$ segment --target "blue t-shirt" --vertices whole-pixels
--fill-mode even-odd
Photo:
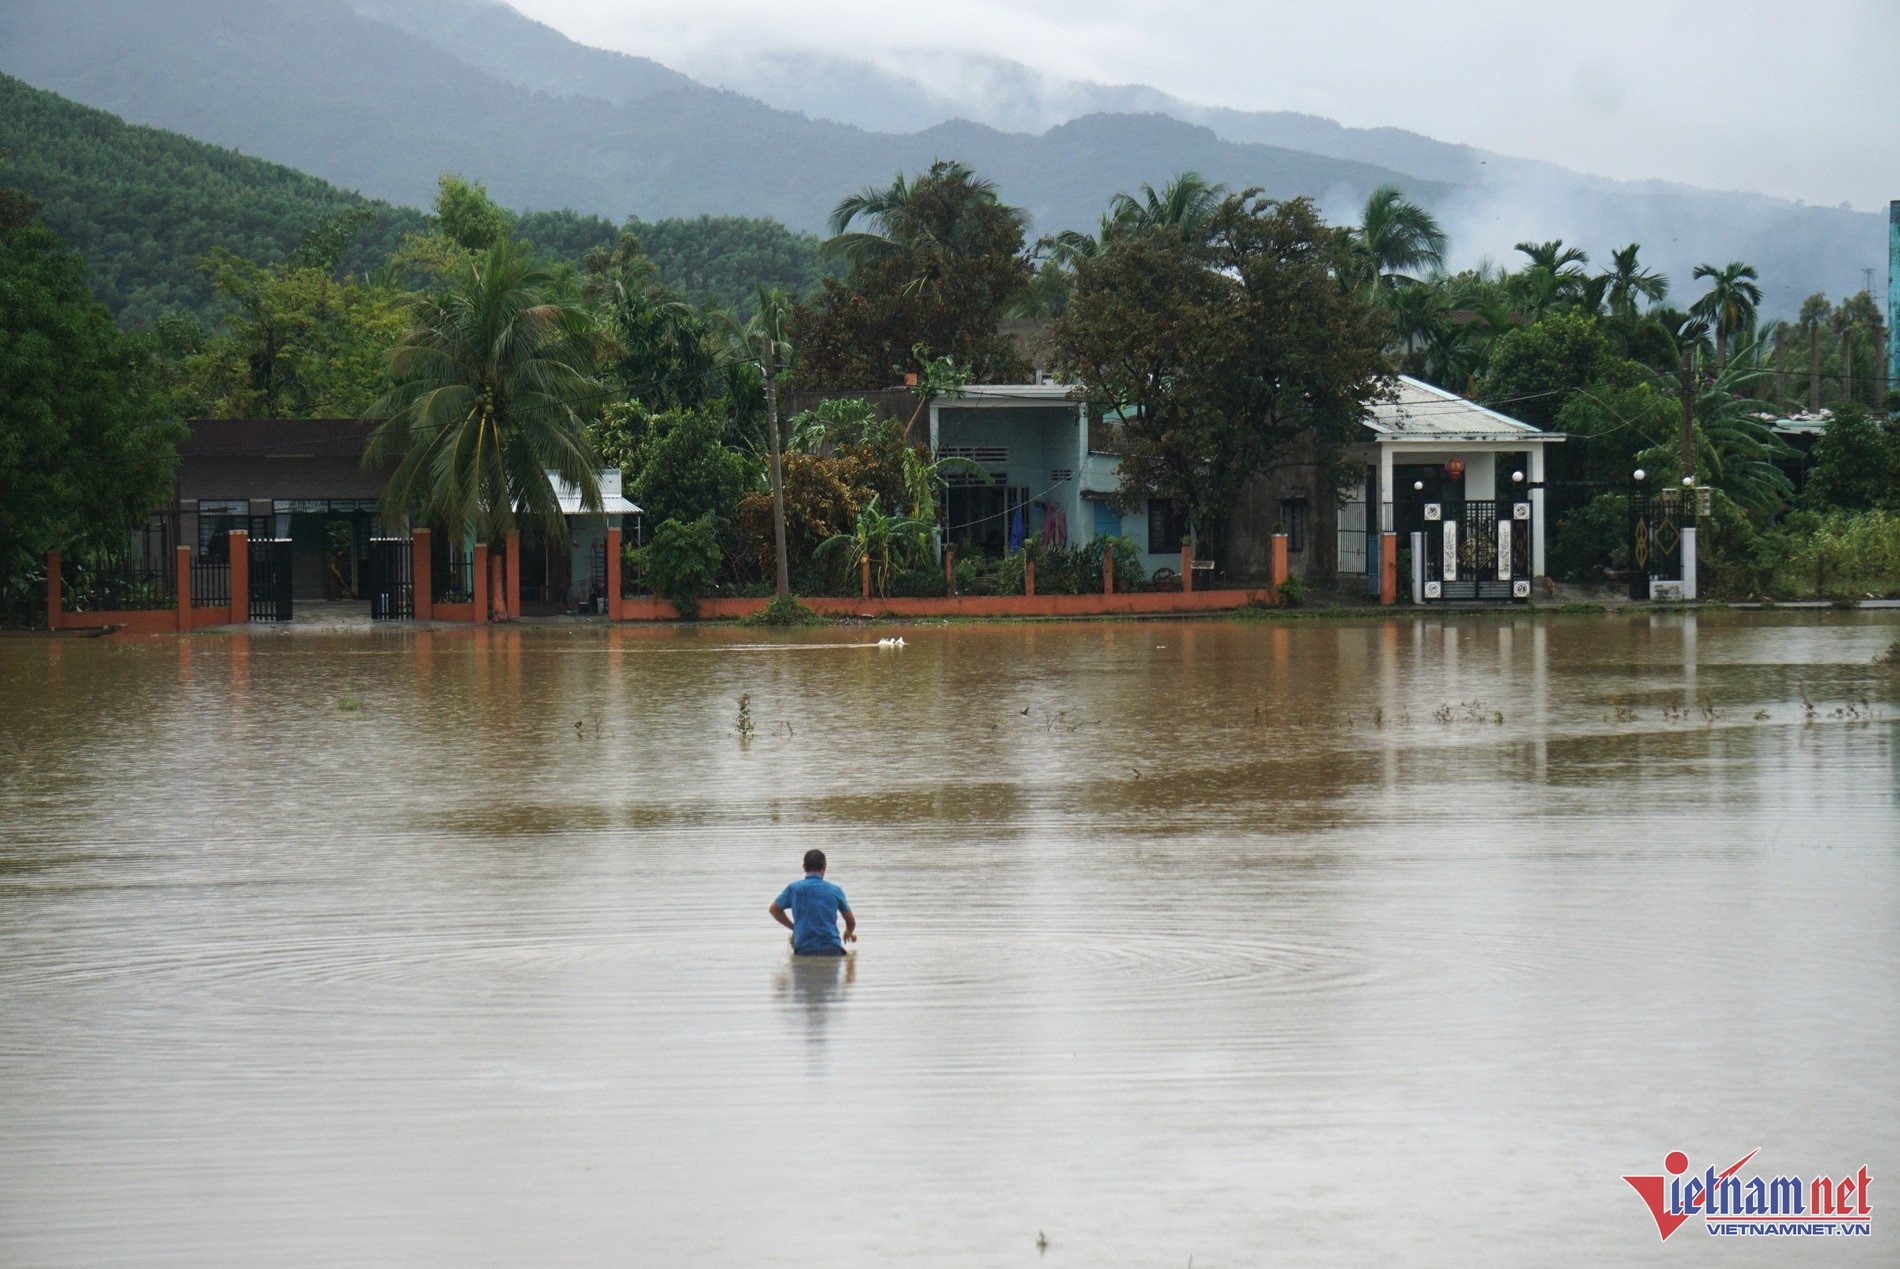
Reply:
[[[777,907],[792,913],[794,922],[792,939],[795,952],[802,954],[837,954],[844,950],[837,928],[838,914],[851,909],[842,889],[816,874],[809,874],[784,888],[776,900]]]

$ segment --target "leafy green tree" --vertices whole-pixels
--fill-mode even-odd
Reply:
[[[1900,422],[1881,418],[1858,406],[1837,407],[1826,429],[1813,446],[1803,502],[1810,507],[1861,510],[1880,508],[1900,511]]]
[[[1343,448],[1357,439],[1368,406],[1386,387],[1386,320],[1350,286],[1356,264],[1348,235],[1323,223],[1308,200],[1270,201],[1249,192],[1225,200],[1204,243],[1162,230],[1116,237],[1093,259],[1079,261],[1072,309],[1053,328],[1057,365],[1105,415],[1120,417],[1124,506],[1149,496],[1176,499],[1220,558],[1225,526],[1247,481],[1302,454],[1337,476]]]
[[[714,589],[723,559],[718,522],[712,512],[691,520],[665,519],[656,526],[651,541],[644,547],[631,549],[627,553],[655,593],[669,601],[688,620],[697,617],[702,597]]]
[[[793,385],[808,390],[860,390],[885,388],[915,368],[914,348],[968,363],[980,382],[1008,381],[1027,374],[1027,365],[997,325],[1025,291],[1032,269],[1023,251],[1025,216],[1000,201],[993,186],[957,164],[940,162],[915,181],[900,175],[887,189],[868,189],[841,202],[833,216],[834,235],[824,246],[825,253],[846,263],[845,280],[827,279],[818,298],[794,311],[787,333],[800,352]]]
[[[504,239],[466,260],[448,290],[414,297],[407,331],[388,357],[394,386],[373,411],[384,418],[365,450],[366,468],[393,467],[382,501],[386,518],[430,525],[454,536],[472,535],[496,545],[527,520],[538,523],[553,541],[565,540],[566,524],[550,473],[579,491],[583,506],[600,508],[599,461],[585,420],[599,411],[605,394],[596,372],[604,348],[585,310],[549,300],[550,276],[535,263],[527,249]]]
[[[1514,248],[1528,259],[1525,268],[1506,279],[1506,288],[1515,307],[1535,320],[1566,309],[1584,307],[1594,316],[1604,287],[1598,286],[1596,295],[1590,295],[1592,280],[1583,268],[1588,262],[1588,255],[1580,249],[1568,247],[1560,239],[1541,242],[1518,242]]]
[[[655,414],[646,420],[644,434],[625,468],[634,497],[652,523],[672,519],[686,523],[709,513],[720,526],[730,523],[741,496],[765,482],[758,464],[724,444],[725,422],[716,408]]]
[[[281,265],[264,267],[217,248],[203,264],[217,296],[224,300],[223,330],[203,339],[189,339],[181,364],[181,402],[193,416],[226,418],[361,417],[386,389],[385,354],[404,328],[403,295],[384,285],[333,276],[363,219],[352,212],[317,226]]]
[[[0,442],[0,579],[13,579],[37,569],[47,550],[106,544],[117,532],[137,525],[169,495],[182,428],[163,418],[145,347],[118,331],[108,310],[89,294],[84,263],[32,216],[31,201],[10,193],[0,196]]]
[[[1509,331],[1493,342],[1485,369],[1476,387],[1479,399],[1512,416],[1547,430],[1574,393],[1606,376],[1617,357],[1595,318],[1581,314],[1559,313],[1529,326]]]

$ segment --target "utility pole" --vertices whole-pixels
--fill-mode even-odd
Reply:
[[[1777,411],[1785,414],[1788,407],[1788,387],[1786,361],[1787,333],[1786,323],[1776,325],[1775,338],[1775,367],[1776,405]]]
[[[1811,412],[1818,413],[1822,405],[1821,374],[1821,352],[1818,321],[1811,321],[1809,325],[1810,365],[1810,378],[1808,407]]]
[[[1853,369],[1854,329],[1850,326],[1842,332],[1842,368],[1839,399],[1843,404],[1851,404],[1854,398],[1853,389]]]
[[[1682,474],[1693,479],[1695,472],[1694,431],[1694,403],[1697,389],[1694,350],[1692,346],[1684,352],[1680,386],[1681,419],[1680,424],[1680,443]]]
[[[778,417],[775,357],[777,339],[776,314],[762,314],[761,331],[763,338],[762,368],[765,388],[775,547],[775,595],[781,599],[790,596],[787,538],[782,468],[782,447]]]

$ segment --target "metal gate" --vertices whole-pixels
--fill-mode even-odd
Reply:
[[[1630,493],[1632,565],[1630,577],[1630,595],[1632,599],[1649,600],[1655,595],[1654,582],[1682,582],[1682,529],[1694,527],[1696,520],[1696,495],[1692,492],[1687,496],[1673,487],[1666,487],[1653,497],[1646,486],[1639,484]]]
[[[289,622],[293,619],[292,596],[292,543],[290,539],[252,538],[249,543],[249,621]]]
[[[1429,602],[1489,602],[1529,600],[1531,593],[1530,541],[1532,529],[1532,504],[1527,501],[1501,501],[1425,503],[1422,536],[1424,563],[1424,599]]]
[[[370,540],[366,563],[366,592],[371,605],[371,617],[376,620],[406,620],[414,617],[413,576],[411,542],[408,538],[377,537]]]

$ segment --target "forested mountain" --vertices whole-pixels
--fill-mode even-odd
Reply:
[[[566,205],[614,220],[730,214],[776,218],[800,230],[818,230],[840,195],[950,157],[984,173],[1033,216],[1037,232],[1093,227],[1109,196],[1192,168],[1231,187],[1314,195],[1337,220],[1389,181],[1438,214],[1453,238],[1456,264],[1508,256],[1515,241],[1560,237],[1604,259],[1611,248],[1639,240],[1657,268],[1683,280],[1699,262],[1748,259],[1761,269],[1767,312],[1792,313],[1810,292],[1849,293],[1885,258],[1882,217],[1654,182],[1615,182],[1494,156],[1394,129],[1349,129],[1309,116],[1193,109],[1144,88],[1091,86],[1066,108],[1093,111],[1042,132],[1012,132],[951,120],[915,132],[876,131],[797,113],[698,84],[648,60],[588,49],[487,0],[0,0],[0,70],[129,118],[263,155],[398,204],[425,204],[441,171],[465,171],[510,206]],[[944,103],[850,63],[825,63],[820,91],[797,65],[758,87],[819,110],[854,101],[900,127],[943,116]],[[997,100],[1036,88],[1012,81],[1011,63],[994,74]]]
[[[45,222],[75,247],[91,266],[95,293],[129,324],[147,325],[170,308],[202,313],[211,303],[211,287],[197,263],[218,246],[259,264],[280,261],[314,226],[344,210],[364,205],[375,212],[345,263],[353,273],[376,269],[407,234],[424,229],[428,217],[416,209],[366,198],[295,170],[154,128],[139,127],[0,74],[0,185],[22,188],[42,203]],[[800,294],[819,277],[815,237],[791,232],[770,219],[700,218],[629,223],[666,283],[696,300],[709,298],[743,310],[761,279]],[[522,213],[517,232],[550,256],[578,262],[592,247],[611,245],[619,227],[598,216],[556,211]]]

